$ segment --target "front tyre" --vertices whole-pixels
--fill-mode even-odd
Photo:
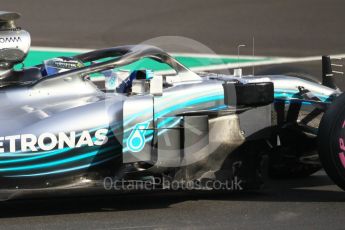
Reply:
[[[321,162],[326,172],[331,179],[340,187],[345,191],[345,95],[344,93],[335,100],[327,111],[324,115],[322,119],[319,127],[318,142],[319,154]]]

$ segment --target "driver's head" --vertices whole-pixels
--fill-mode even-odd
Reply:
[[[43,76],[47,76],[63,72],[73,69],[79,68],[84,66],[84,64],[80,61],[72,57],[58,57],[60,58],[55,58],[44,61],[42,70],[42,74]]]

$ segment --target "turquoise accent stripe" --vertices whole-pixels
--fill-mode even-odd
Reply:
[[[175,119],[177,118],[175,117],[168,117],[163,120],[165,121],[160,122],[157,126],[158,129],[170,122],[174,120]],[[179,118],[178,121],[179,121],[183,118]],[[171,127],[170,125],[169,127]]]
[[[210,111],[215,111],[222,110],[228,108],[228,106],[226,105],[220,105],[220,106],[210,109]]]
[[[26,157],[18,159],[4,160],[0,160],[0,164],[7,164],[23,162],[35,160],[44,158],[60,154],[61,153],[68,151],[67,148],[63,148],[65,149],[60,149],[47,152],[42,152],[45,154],[41,154],[37,156],[31,157]],[[23,154],[22,152],[21,156],[25,156],[26,155],[25,153]]]
[[[299,91],[297,90],[291,90],[279,89],[275,89],[274,94],[274,98],[277,99],[289,99],[296,98],[295,95],[299,93]],[[324,102],[328,100],[329,99],[329,95],[326,95],[313,93],[316,97],[320,98],[320,100]]]
[[[45,158],[57,155],[63,153],[76,148],[65,148],[63,149],[59,149],[47,152],[42,152],[45,154],[41,154],[37,156],[31,157],[24,157],[19,159],[1,160],[0,161],[0,165],[3,164],[7,164],[23,162],[31,161]],[[100,148],[100,146],[89,146],[90,149]],[[114,149],[120,147],[118,146],[110,146]],[[24,156],[27,154],[22,154],[20,155]],[[110,137],[109,135],[108,138]]]
[[[178,94],[173,96],[169,95],[170,96],[164,96],[160,97],[157,99],[159,104],[157,106],[155,109],[158,110],[165,105],[166,101],[164,100],[171,101],[176,101],[180,99],[185,98],[188,96],[193,95],[194,97],[205,96],[210,96],[213,94],[219,95],[219,90],[218,88],[211,91],[208,91],[206,95],[205,93],[192,94],[189,92],[182,94]],[[151,112],[151,109],[146,109],[148,110],[144,110],[140,113],[134,114],[127,118],[126,119],[124,122],[124,126],[125,126],[137,118],[149,112]],[[128,131],[129,130],[125,130],[124,132]]]
[[[196,99],[182,103],[176,105],[168,108],[155,114],[155,118],[163,117],[163,116],[172,112],[176,110],[184,108],[188,106],[197,105],[195,104],[200,104],[212,101],[223,100],[225,95],[217,93],[219,94],[217,95],[211,95],[203,97],[200,97]]]
[[[20,171],[36,169],[45,168],[73,162],[88,158],[96,156],[98,154],[100,154],[110,150],[114,148],[115,147],[111,146],[110,147],[102,149],[101,149],[98,151],[94,151],[84,154],[77,156],[64,159],[46,163],[29,165],[23,166],[14,167],[6,168],[0,168],[0,172],[16,171]]]
[[[98,165],[109,161],[114,159],[115,158],[119,156],[113,156],[109,158],[107,158],[105,159],[100,161],[87,164],[75,167],[64,169],[56,170],[47,172],[32,174],[26,174],[10,176],[5,176],[8,177],[29,177],[42,176],[56,174],[69,172],[83,169]]]

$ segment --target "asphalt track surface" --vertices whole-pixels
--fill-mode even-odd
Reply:
[[[20,22],[21,26],[32,33],[33,45],[81,48],[95,48],[138,43],[154,37],[169,35],[188,37],[199,41],[218,53],[225,54],[237,54],[236,46],[243,43],[250,44],[255,35],[256,54],[267,56],[287,56],[296,57],[345,53],[345,34],[343,26],[345,19],[345,1],[303,0],[279,1],[275,0],[193,1],[163,1],[159,0],[133,1],[93,1],[89,0],[53,1],[0,0],[1,9],[22,12],[23,18]],[[189,193],[169,192],[139,195],[130,195],[33,200],[8,202],[0,204],[0,229],[177,229],[254,229],[343,229],[345,193],[333,184],[322,171],[306,179],[297,180],[269,181],[263,191],[233,194],[213,193]],[[318,76],[321,70],[319,62],[296,65]],[[251,52],[249,48],[243,48],[244,55]],[[340,78],[339,83],[344,86]]]

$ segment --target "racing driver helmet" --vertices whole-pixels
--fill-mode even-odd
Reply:
[[[44,61],[41,72],[42,72],[42,76],[48,76],[56,74],[67,71],[73,69],[79,68],[84,66],[84,63],[79,60],[72,57],[58,57],[60,58],[55,58]]]

